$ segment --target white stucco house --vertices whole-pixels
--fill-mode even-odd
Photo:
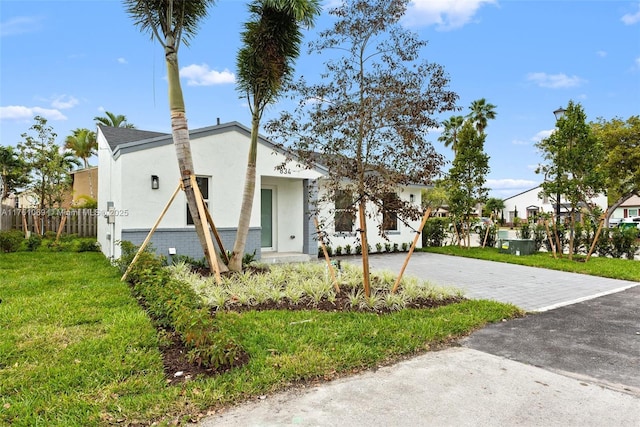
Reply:
[[[98,240],[105,255],[112,259],[120,257],[119,241],[129,241],[138,245],[143,242],[179,184],[179,172],[171,134],[100,126],[97,133],[99,148],[99,181],[98,210],[103,214],[98,223]],[[260,136],[258,146],[257,182],[246,252],[256,254],[256,258],[265,261],[280,259],[295,260],[311,259],[317,256],[319,243],[313,217],[316,213],[314,203],[323,190],[322,177],[328,172],[320,166],[310,169],[297,165],[289,165],[287,173],[278,171],[276,167],[286,159],[284,153],[267,139]],[[232,250],[241,204],[250,139],[250,129],[235,121],[190,131],[191,148],[197,180],[225,249]],[[151,244],[161,255],[180,254],[202,259],[203,254],[189,214],[184,193],[180,191],[152,236]],[[326,232],[333,246],[350,244],[355,247],[357,238],[357,224],[334,219],[344,217],[335,206],[319,207],[319,222],[327,224]],[[405,223],[396,219],[388,233],[392,243],[411,243],[420,220]],[[399,190],[398,197],[420,204],[422,186]],[[388,242],[377,235],[377,227],[370,225],[369,243]]]
[[[522,220],[527,220],[539,213],[555,213],[557,208],[556,197],[550,197],[542,194],[542,188],[539,186],[504,199],[503,200],[505,207],[502,212],[503,217],[507,223],[513,223],[516,216]],[[604,211],[607,211],[608,203],[606,195],[599,195],[592,199],[591,203],[596,205]],[[570,210],[570,205],[561,194],[560,201],[560,217],[568,214]]]

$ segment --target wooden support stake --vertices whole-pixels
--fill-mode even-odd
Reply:
[[[544,223],[546,230],[548,240],[552,250],[553,256],[556,260],[557,258],[556,249],[554,244],[553,242],[553,238],[550,232],[549,226],[548,224],[548,220],[545,220]]]
[[[407,265],[412,254],[423,229],[430,215],[431,211],[431,206],[425,212],[422,219],[420,226],[419,231],[417,231],[407,256],[398,276],[395,282],[391,292],[392,294],[396,293]]]
[[[485,248],[487,239],[488,239],[488,235],[490,230],[490,226],[487,226],[487,231],[486,229],[485,235],[482,246],[482,248]],[[493,224],[493,216],[494,218],[493,211],[490,216],[490,219]]]
[[[155,231],[169,208],[180,190],[182,189],[182,184],[179,184],[168,202],[161,213],[156,222],[148,234],[146,238],[140,247],[137,252],[121,279],[121,281],[125,281],[130,271],[135,263],[150,241],[152,236]]]
[[[369,270],[368,247],[366,224],[365,208],[364,204],[365,204],[364,200],[360,200],[359,207],[359,214],[360,228],[362,251],[363,275],[363,282],[365,293],[365,295],[368,299],[370,296],[370,274]]]
[[[67,216],[66,214],[63,214],[57,233],[56,238],[56,242],[58,242],[60,238],[62,231],[66,222]]]
[[[586,258],[585,262],[589,261],[590,258],[595,248],[595,246],[598,240],[605,221],[606,213],[603,213],[600,220],[599,226],[595,235],[591,246]]]
[[[22,217],[23,231],[26,239],[28,237],[28,233],[29,233],[28,227],[25,210],[23,208],[22,211]]]
[[[208,227],[205,231],[205,240],[209,256],[207,260],[210,266],[210,270],[215,273],[216,282],[221,285],[220,267],[218,264],[218,259]],[[190,175],[191,183],[194,188],[196,198],[196,202],[200,218],[206,218],[205,208],[202,196],[197,183],[195,175]]]
[[[226,251],[224,248],[222,241],[218,232],[216,228],[210,213],[208,209],[205,208],[205,212],[206,218],[210,226],[223,257],[228,266],[230,260]],[[202,195],[201,196],[204,204],[204,199]]]
[[[321,246],[327,266],[337,293],[341,292],[340,290],[336,276],[332,265],[325,245],[322,236],[322,234],[320,230],[318,221],[316,217],[314,217],[314,221]]]

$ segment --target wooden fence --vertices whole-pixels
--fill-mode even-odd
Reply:
[[[3,205],[0,214],[0,230],[7,230],[16,229],[25,232],[27,231],[42,235],[46,232],[60,233],[65,235],[74,234],[80,237],[97,237],[97,231],[98,211],[94,209],[26,209],[8,208]]]

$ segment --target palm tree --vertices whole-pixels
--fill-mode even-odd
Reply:
[[[194,171],[184,100],[179,77],[178,50],[181,42],[188,44],[189,39],[195,35],[200,21],[207,16],[208,7],[214,4],[214,0],[191,0],[187,1],[173,0],[124,0],[128,13],[142,32],[150,33],[152,39],[157,39],[164,49],[169,92],[169,105],[173,138],[180,174],[188,205],[205,257],[209,262],[210,268],[214,271],[213,256],[208,249],[207,238],[201,217],[197,207],[196,194],[192,185],[191,176]],[[220,264],[219,269],[226,268]]]
[[[475,125],[476,129],[478,133],[482,134],[487,125],[488,121],[496,118],[495,105],[486,102],[484,98],[477,100],[473,101],[470,107],[470,113],[465,117],[472,121]]]
[[[69,150],[82,160],[85,169],[89,167],[88,159],[96,153],[98,146],[95,132],[85,128],[79,128],[66,138],[64,148]]]
[[[82,160],[85,169],[89,168],[89,164],[88,159],[97,152],[98,145],[95,132],[89,130],[85,128],[79,128],[66,138],[64,148],[71,151],[74,155]],[[92,171],[90,168],[88,172],[89,180],[90,197],[94,198]]]
[[[438,139],[438,141],[443,142],[445,147],[451,147],[455,154],[457,147],[457,143],[458,135],[463,125],[464,121],[464,117],[460,116],[453,116],[448,119],[443,121],[444,129],[442,133]]]
[[[235,243],[229,263],[229,270],[240,272],[249,229],[256,183],[257,146],[260,121],[265,107],[276,100],[284,84],[292,77],[294,60],[299,56],[299,49],[302,39],[301,26],[310,27],[321,10],[318,0],[256,0],[248,6],[253,19],[246,23],[242,38],[244,45],[239,51],[237,56],[238,78],[237,89],[246,96],[252,116],[251,138],[242,203]]]
[[[116,115],[108,111],[105,111],[105,116],[98,116],[94,117],[94,121],[95,121],[99,124],[112,127],[131,128],[136,128],[133,124],[127,122],[126,116],[122,115]]]

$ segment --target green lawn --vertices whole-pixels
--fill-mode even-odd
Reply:
[[[219,327],[230,332],[251,357],[248,364],[217,377],[196,379],[179,385],[168,385],[164,376],[158,336],[150,320],[131,295],[129,286],[119,280],[120,275],[100,253],[40,253],[21,252],[0,255],[0,424],[22,426],[81,426],[180,421],[193,420],[212,408],[283,389],[299,381],[330,378],[392,361],[400,357],[421,352],[485,325],[521,313],[514,306],[484,301],[468,301],[432,310],[405,310],[382,316],[364,313],[328,313],[312,311],[271,311],[221,314],[216,317]]]
[[[456,246],[447,246],[443,247],[433,247],[423,248],[422,251],[494,261],[572,272],[611,278],[635,281],[640,281],[640,262],[635,260],[617,259],[601,257],[591,257],[588,262],[584,262],[585,256],[576,256],[574,260],[569,260],[565,254],[563,258],[554,259],[551,253],[541,252],[531,255],[522,256],[500,253],[497,248],[481,248],[477,247],[467,248],[460,248]]]

